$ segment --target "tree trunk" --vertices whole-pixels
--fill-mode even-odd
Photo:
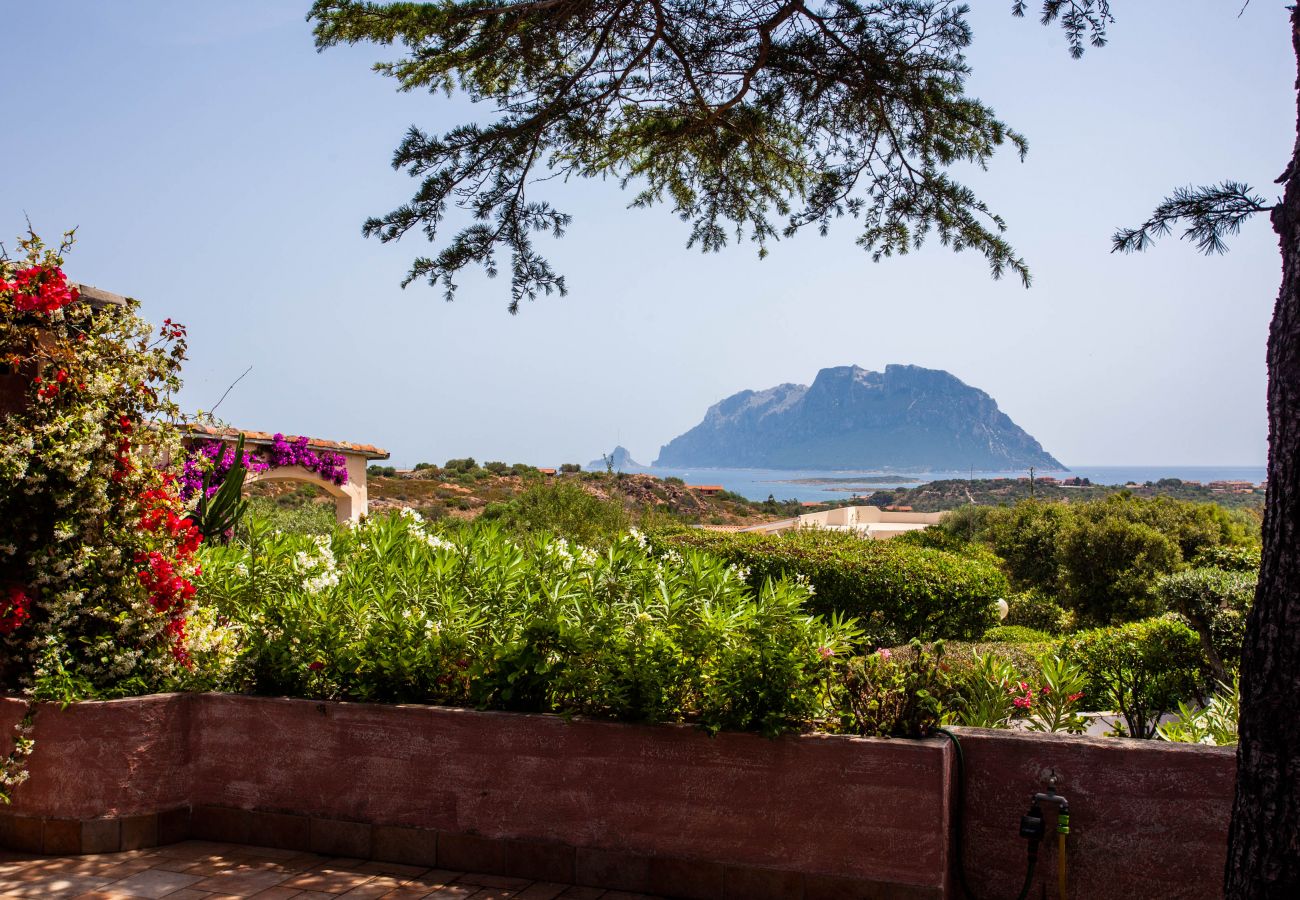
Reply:
[[[1267,353],[1270,443],[1263,537],[1263,559],[1254,606],[1249,615],[1243,649],[1237,778],[1225,876],[1226,898],[1300,898],[1300,534],[1300,120],[1298,116],[1297,139],[1282,201],[1271,214],[1282,252],[1283,278],[1270,330]],[[1300,64],[1300,9],[1292,8],[1291,20],[1293,46]]]

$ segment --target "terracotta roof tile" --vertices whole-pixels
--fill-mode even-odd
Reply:
[[[265,432],[227,428],[222,428],[195,424],[184,427],[189,433],[215,438],[236,439],[242,430],[246,443],[269,445],[274,442],[274,434]],[[312,438],[308,438],[308,447],[363,456],[369,459],[387,459],[390,455],[388,451],[371,445]],[[286,440],[295,441],[299,437],[295,435],[286,435]]]

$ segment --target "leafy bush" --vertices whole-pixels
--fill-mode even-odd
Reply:
[[[317,503],[306,500],[300,495],[290,493],[289,498],[296,498],[297,502],[284,502],[284,498],[276,498],[256,496],[250,498],[246,518],[259,518],[269,529],[293,534],[314,535],[331,534],[336,526],[335,503]]]
[[[559,473],[568,474],[580,473],[582,469],[581,465],[576,463],[563,463],[559,468]]]
[[[1007,626],[1019,626],[1051,634],[1060,634],[1068,630],[1072,622],[1069,613],[1056,601],[1036,589],[1016,594],[1008,598],[1008,613],[1004,621]]]
[[[952,716],[957,724],[970,727],[999,728],[1006,727],[1016,712],[1014,701],[1018,673],[1009,661],[994,652],[974,654],[974,667],[962,678],[954,678],[955,698],[947,704],[954,708]]]
[[[1012,583],[1019,591],[1037,590],[1064,603],[1082,623],[1095,626],[1131,621],[1164,612],[1154,591],[1158,577],[1185,568],[1189,560],[1220,553],[1248,560],[1258,541],[1258,528],[1248,517],[1211,503],[1196,503],[1164,497],[1143,498],[1123,493],[1079,504],[1025,500],[1016,505],[947,517],[940,527],[947,533],[965,534],[990,546],[1001,559]]]
[[[1154,587],[1159,575],[1176,570],[1181,560],[1177,543],[1151,525],[1116,517],[1106,517],[1095,521],[1079,520],[1064,530],[1060,540],[1061,595],[1082,623],[1094,625],[1114,624],[1149,617],[1161,611]]]
[[[996,623],[995,602],[1007,592],[1007,583],[992,556],[981,550],[960,554],[917,547],[895,541],[874,542],[850,534],[823,530],[802,530],[774,536],[696,531],[663,534],[654,539],[666,546],[708,551],[748,571],[751,585],[760,586],[766,579],[803,578],[814,592],[808,607],[823,614],[837,613],[857,618],[874,646],[898,644],[915,636],[925,640],[978,637]]]
[[[1257,577],[1250,571],[1228,571],[1212,568],[1197,568],[1165,576],[1158,584],[1156,593],[1165,607],[1184,616],[1197,633],[1214,678],[1222,683],[1230,680],[1229,669],[1234,669],[1239,665],[1246,615],[1254,599]]]
[[[919,640],[913,639],[908,652],[897,656],[887,649],[851,661],[842,684],[845,708],[842,727],[856,734],[885,737],[924,737],[939,723],[943,712],[942,698],[949,693],[950,683],[941,662],[944,652],[942,640],[927,649]]]
[[[371,477],[394,477],[398,474],[395,466],[384,466],[373,464],[367,467],[367,474]]]
[[[1238,740],[1239,708],[1239,681],[1235,679],[1231,684],[1220,682],[1218,691],[1202,709],[1195,709],[1185,703],[1180,703],[1177,718],[1167,723],[1157,726],[1159,737],[1169,742],[1194,743],[1221,746],[1237,744]]]
[[[482,516],[487,521],[496,521],[508,530],[521,535],[547,533],[588,545],[602,546],[614,541],[632,525],[631,516],[618,500],[599,498],[583,489],[581,485],[567,480],[555,480],[535,484],[511,500],[487,507]]]
[[[1054,595],[1059,589],[1061,535],[1072,520],[1072,507],[1065,504],[1028,500],[1011,507],[992,509],[982,517],[982,530],[976,533],[1002,559],[1011,582],[1018,590],[1038,589]]]
[[[1056,651],[1056,644],[1051,642],[1039,644],[976,642],[946,642],[945,664],[958,694],[965,696],[970,682],[980,676],[983,666],[982,657],[994,656],[1009,664],[1017,680],[1035,683],[1042,682],[1041,658]]]
[[[1040,644],[1047,643],[1052,640],[1052,636],[1045,632],[1022,626],[1012,625],[1008,626],[997,626],[985,632],[983,640],[987,642],[992,642]]]
[[[1062,656],[1079,663],[1088,675],[1088,693],[1094,704],[1119,713],[1124,719],[1127,736],[1139,738],[1154,738],[1159,717],[1183,701],[1200,696],[1205,677],[1205,666],[1198,637],[1186,624],[1171,615],[1133,623],[1081,632],[1062,643]]]
[[[1243,546],[1215,546],[1203,550],[1192,560],[1193,568],[1210,568],[1228,571],[1258,574],[1261,563],[1261,552],[1259,547]]]
[[[407,702],[431,702],[652,721],[691,721],[711,729],[750,729],[774,734],[828,716],[839,664],[856,635],[850,626],[809,616],[803,608],[808,592],[791,581],[770,582],[753,592],[735,568],[699,552],[656,554],[626,535],[602,553],[540,534],[517,542],[497,528],[476,523],[437,533],[409,511],[315,538],[275,533],[253,520],[243,541],[204,553],[203,596],[243,632],[243,650],[227,687],[310,697]]]
[[[458,458],[450,459],[444,464],[443,468],[454,473],[470,473],[479,467],[474,457]]]

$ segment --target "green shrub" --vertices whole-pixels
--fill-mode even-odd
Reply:
[[[1010,662],[995,652],[974,654],[974,666],[960,678],[953,677],[954,695],[946,705],[953,709],[951,716],[956,723],[967,727],[999,728],[1006,727],[1017,711],[1014,703],[1015,689],[1018,682],[1018,673]]]
[[[1115,624],[1149,617],[1163,611],[1154,593],[1155,583],[1160,576],[1178,568],[1181,558],[1177,543],[1151,525],[1116,517],[1107,517],[1094,521],[1080,520],[1065,529],[1060,538],[1061,596],[1082,624],[1095,625]]]
[[[971,680],[979,677],[982,666],[980,658],[992,655],[1008,663],[1019,680],[1035,683],[1041,682],[1042,674],[1040,659],[1056,651],[1056,644],[1052,642],[1036,644],[1027,643],[957,642],[946,642],[945,663],[948,667],[952,681],[958,692],[963,693]]]
[[[510,466],[502,461],[490,461],[483,464],[484,470],[495,475],[507,475],[510,471]]]
[[[397,473],[395,466],[368,465],[367,470],[367,474],[371,477],[395,477]]]
[[[1053,595],[1058,591],[1060,568],[1059,551],[1062,531],[1072,522],[1072,508],[1065,504],[1028,500],[1014,506],[994,509],[983,515],[981,537],[1005,563],[1006,573],[1017,590],[1039,589]]]
[[[487,507],[482,515],[486,521],[497,521],[508,530],[521,535],[547,533],[592,546],[604,546],[618,539],[619,535],[631,526],[631,517],[619,501],[612,499],[603,500],[589,493],[578,484],[567,480],[555,480],[535,484],[511,500]]]
[[[1003,625],[989,629],[983,636],[983,641],[992,642],[1041,644],[1051,642],[1052,636],[1046,632],[1023,626],[1013,625]]]
[[[271,529],[292,534],[309,535],[331,534],[336,526],[336,511],[333,503],[318,503],[305,498],[298,498],[297,502],[279,502],[279,498],[251,497],[246,516],[259,518]]]
[[[1051,634],[1060,634],[1068,630],[1071,624],[1071,618],[1068,612],[1053,599],[1036,590],[1032,590],[1016,594],[1008,598],[1008,613],[1004,621],[1007,626],[1020,626]]]
[[[977,638],[996,623],[995,602],[1007,592],[1007,583],[994,558],[981,549],[961,554],[917,547],[895,541],[873,542],[852,534],[822,530],[801,530],[773,536],[695,531],[666,534],[654,538],[666,546],[704,550],[746,569],[755,588],[768,579],[787,577],[805,579],[813,591],[809,609],[823,614],[838,613],[856,618],[870,640],[877,645],[892,646],[917,636],[923,640]]]
[[[1090,705],[1115,711],[1123,717],[1127,736],[1139,738],[1154,738],[1160,715],[1177,707],[1179,703],[1200,696],[1206,673],[1199,640],[1195,632],[1174,616],[1165,616],[1124,625],[1081,632],[1066,640],[1061,647],[1063,657],[1078,662],[1087,674]]]
[[[451,472],[458,473],[468,473],[473,471],[478,468],[476,460],[471,457],[465,458],[450,459],[444,464],[443,468]]]
[[[896,656],[886,648],[851,661],[842,682],[845,710],[843,729],[856,734],[884,737],[924,737],[940,722],[943,712],[942,698],[950,693],[950,682],[942,663],[944,653],[943,642],[938,640],[928,649],[914,638],[907,653]]]
[[[1231,684],[1220,682],[1216,693],[1203,708],[1196,709],[1185,703],[1180,703],[1177,718],[1157,727],[1159,737],[1170,742],[1205,744],[1218,746],[1233,745],[1238,742],[1239,708],[1239,681],[1235,679]]]
[[[201,595],[244,634],[242,652],[224,688],[319,698],[440,703],[651,721],[690,721],[711,729],[743,729],[773,733],[807,726],[835,714],[828,704],[855,631],[849,626],[808,616],[803,606],[807,590],[789,581],[770,583],[755,593],[732,567],[702,553],[655,554],[627,535],[602,553],[543,535],[518,542],[495,527],[475,523],[437,531],[408,511],[315,538],[277,533],[254,519],[242,542],[204,549]]]
[[[1258,528],[1248,517],[1211,503],[1196,503],[1164,497],[1141,498],[1122,492],[1102,499],[1080,503],[1023,501],[1013,506],[946,518],[939,528],[953,534],[968,533],[991,548],[1004,562],[1005,571],[1018,591],[1036,590],[1056,598],[1075,614],[1080,623],[1097,626],[1141,619],[1164,611],[1155,593],[1156,581],[1201,556],[1223,553],[1248,565],[1252,546],[1258,544]]]
[[[1261,564],[1261,552],[1259,547],[1241,546],[1215,546],[1201,551],[1192,562],[1193,568],[1208,568],[1228,571],[1249,573],[1257,575]]]
[[[1167,608],[1184,616],[1197,633],[1214,679],[1223,682],[1230,682],[1230,672],[1239,666],[1246,615],[1254,599],[1257,577],[1252,571],[1229,571],[1213,568],[1197,568],[1164,576],[1157,585],[1157,595]]]

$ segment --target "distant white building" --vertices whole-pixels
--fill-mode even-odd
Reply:
[[[870,540],[885,540],[909,531],[922,530],[939,522],[943,513],[921,513],[886,510],[873,506],[849,506],[818,512],[807,513],[793,518],[749,527],[741,530],[746,532],[767,533],[778,533],[799,528],[817,528],[836,531],[850,531]]]

